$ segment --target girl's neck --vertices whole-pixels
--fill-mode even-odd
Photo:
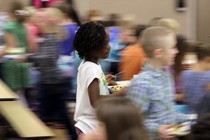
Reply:
[[[94,62],[92,63],[98,64],[99,59],[97,58],[89,57],[85,57],[85,59],[83,60],[87,61]]]

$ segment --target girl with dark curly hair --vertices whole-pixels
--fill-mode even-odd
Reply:
[[[109,41],[109,37],[105,30],[104,26],[102,24],[93,22],[89,22],[82,25],[77,32],[75,37],[74,44],[75,49],[78,53],[79,57],[83,59],[78,69],[77,82],[76,108],[74,118],[76,122],[76,129],[78,134],[90,132],[94,131],[98,124],[95,114],[95,104],[101,99],[109,96],[109,92],[106,79],[104,74],[99,63],[99,59],[104,59],[108,57],[110,51],[110,47],[108,43]],[[120,96],[124,95],[124,90],[122,90],[117,93],[110,95],[111,96]]]

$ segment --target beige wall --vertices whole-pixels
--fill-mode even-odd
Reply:
[[[197,40],[203,42],[210,43],[210,17],[209,12],[210,14],[210,7],[209,9],[210,4],[210,0],[197,0]]]
[[[184,12],[177,12],[175,6],[175,0],[76,0],[77,2],[77,6],[81,15],[83,15],[90,9],[96,9],[101,10],[104,14],[115,13],[120,13],[123,15],[131,14],[135,14],[137,18],[136,19],[137,22],[142,23],[148,23],[150,19],[154,18],[155,17],[166,17],[173,18],[177,20],[178,20],[181,25],[181,27],[179,31],[179,33],[186,35],[188,34],[187,31],[188,18],[187,13],[188,15],[188,10]]]
[[[210,1],[210,0],[188,0],[189,2],[187,10],[184,12],[177,12],[175,6],[175,1],[177,0],[75,0],[78,11],[79,12],[81,16],[85,16],[85,13],[90,9],[96,9],[101,10],[104,14],[115,13],[119,13],[123,15],[128,15],[135,14],[136,16],[136,22],[139,23],[148,23],[150,19],[154,18],[155,17],[167,17],[176,19],[179,23],[180,23],[181,27],[178,33],[182,34],[194,39],[196,38],[196,22],[195,24],[196,19],[193,20],[196,14],[191,7],[191,3],[194,1],[202,1],[202,6],[207,7],[200,12],[200,13],[205,15],[209,12],[203,12],[208,8]],[[14,0],[0,0],[0,7],[7,4],[8,3]],[[205,29],[199,29],[199,36]],[[29,0],[19,0],[27,4]],[[204,23],[198,23],[199,28],[200,26],[202,27]]]
[[[9,7],[14,0],[0,0],[0,11],[7,11]],[[18,0],[21,2],[25,5],[29,5],[29,0]]]

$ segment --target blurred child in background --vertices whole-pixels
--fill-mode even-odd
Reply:
[[[129,35],[132,36],[135,38],[135,41],[131,44],[122,50],[121,54],[120,63],[120,68],[119,66],[120,72],[122,72],[121,76],[122,80],[130,80],[132,79],[134,75],[138,74],[141,70],[144,63],[146,59],[146,55],[142,47],[137,43],[139,38],[141,38],[141,34],[143,30],[147,28],[146,25],[137,25],[131,28],[132,31],[133,29],[133,33]]]
[[[9,48],[23,48],[23,53],[30,52],[29,47],[30,49],[30,44],[29,39],[27,35],[28,34],[26,29],[24,25],[25,20],[29,13],[28,11],[24,10],[24,6],[20,2],[16,1],[14,1],[11,6],[9,12],[10,21],[5,25],[4,29],[6,33],[5,36],[7,46],[7,50]]]
[[[181,81],[183,82],[184,94],[185,97],[184,100],[187,105],[187,112],[190,113],[198,113],[198,104],[203,96],[204,96],[207,90],[209,90],[210,80],[208,77],[210,77],[210,47],[207,45],[200,43],[195,43],[194,46],[194,52],[196,53],[198,60],[197,64],[194,65],[191,70],[187,70],[182,72],[181,77]]]
[[[62,12],[63,18],[60,24],[61,29],[63,30],[65,35],[61,42],[61,46],[59,52],[59,57],[58,64],[60,69],[61,69],[65,76],[69,78],[69,97],[67,98],[75,99],[76,81],[76,74],[79,63],[79,61],[77,57],[74,49],[73,42],[76,32],[77,31],[79,27],[75,21],[74,23],[73,16],[73,12],[72,5],[64,1],[59,1],[61,2],[57,2],[51,7],[54,7],[58,9]]]
[[[4,26],[8,21],[8,16],[6,12],[8,7],[9,7],[8,4],[10,2],[6,3],[4,1],[0,1],[0,46],[5,44],[4,37],[4,32],[3,28]],[[2,47],[0,50],[1,52]],[[1,53],[0,55],[1,57]]]
[[[37,10],[33,7],[26,7],[24,8],[27,12],[28,10],[28,16],[27,16],[25,24],[28,32],[28,37],[31,44],[31,53],[33,53],[37,52],[37,45],[38,31],[39,33],[38,29],[35,24],[36,20],[35,22],[36,18],[35,19]]]
[[[72,9],[70,5],[63,1],[59,1],[61,2],[57,2],[52,6],[58,9],[62,12],[63,17],[64,17],[61,22],[61,26],[65,32],[65,36],[63,41],[61,43],[61,48],[60,53],[61,55],[65,55],[70,56],[73,51],[74,51],[73,42],[76,32],[78,28],[78,25],[71,19],[73,18],[69,16],[69,13],[73,12],[72,11]]]
[[[119,73],[119,65],[120,61],[121,51],[128,46],[135,43],[136,39],[137,38],[133,36],[134,32],[131,26],[126,26],[122,28],[120,32],[120,39],[118,41],[114,41],[110,42],[109,43],[111,47],[110,53],[107,59],[101,60],[102,64],[102,67],[106,74],[109,73],[113,74],[114,75]]]
[[[144,127],[143,121],[143,117],[142,115],[137,108],[129,99],[121,97],[114,97],[116,98],[111,98],[103,100],[97,105],[96,110],[96,115],[99,122],[99,127],[96,133],[82,135],[80,139],[81,140],[149,140],[147,133]]]
[[[36,24],[39,30],[38,51],[35,55],[29,57],[29,61],[32,61],[37,63],[39,67],[41,73],[40,78],[40,105],[39,109],[41,118],[46,124],[50,124],[57,125],[57,123],[63,124],[66,128],[69,134],[73,140],[77,140],[77,135],[68,115],[68,112],[66,104],[67,95],[68,97],[69,82],[59,69],[57,65],[57,61],[59,57],[60,42],[62,39],[62,32],[60,29],[59,25],[62,20],[62,13],[58,9],[54,8],[46,8],[48,9],[43,9],[37,12],[37,17]]]
[[[10,6],[8,14],[10,19],[8,23],[5,24],[4,29],[5,33],[4,38],[5,36],[6,47],[4,51],[5,53],[3,54],[8,54],[11,56],[8,58],[8,55],[4,57],[10,59],[3,63],[2,68],[3,74],[3,78],[6,84],[13,90],[17,93],[21,101],[26,105],[27,105],[24,94],[23,89],[29,87],[29,70],[30,64],[21,62],[25,56],[26,54],[31,52],[31,43],[29,39],[27,29],[26,29],[24,24],[25,20],[28,15],[28,11],[24,10],[24,7],[22,3],[18,1],[13,1]]]

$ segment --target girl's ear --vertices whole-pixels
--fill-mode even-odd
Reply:
[[[163,55],[163,49],[159,48],[160,49],[155,49],[154,52],[154,56],[155,58],[159,58],[163,57],[164,53]]]

